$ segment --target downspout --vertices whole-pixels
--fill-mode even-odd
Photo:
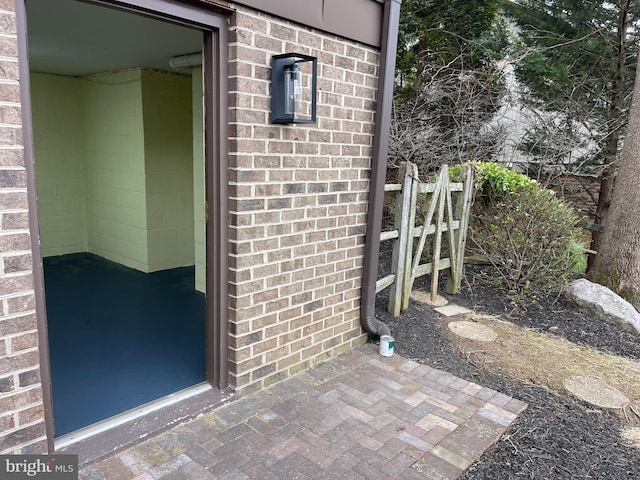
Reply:
[[[385,0],[384,8],[379,81],[378,86],[378,96],[375,116],[374,137],[365,245],[361,299],[361,323],[366,332],[379,336],[391,334],[388,326],[376,318],[375,313],[376,282],[377,278],[384,191],[389,140],[391,115],[395,74],[395,68],[401,0]]]

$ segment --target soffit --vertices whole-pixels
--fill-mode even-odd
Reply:
[[[308,26],[380,48],[381,40],[383,9],[382,0],[240,0],[235,3],[247,6]]]

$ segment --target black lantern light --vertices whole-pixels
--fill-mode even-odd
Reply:
[[[316,122],[317,63],[316,57],[300,54],[290,53],[272,56],[272,123],[279,124],[311,124]]]

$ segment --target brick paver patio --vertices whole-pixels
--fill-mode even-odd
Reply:
[[[293,479],[450,479],[458,477],[494,442],[526,407],[524,403],[508,396],[399,356],[381,357],[374,345],[368,344],[294,377],[244,397],[81,470],[79,478],[87,480],[122,480]]]

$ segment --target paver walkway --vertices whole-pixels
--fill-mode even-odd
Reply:
[[[87,480],[135,480],[280,479],[450,479],[458,477],[486,449],[495,442],[526,405],[508,396],[399,356],[381,357],[375,345],[367,344],[294,377],[239,399],[80,471],[80,478]]]

